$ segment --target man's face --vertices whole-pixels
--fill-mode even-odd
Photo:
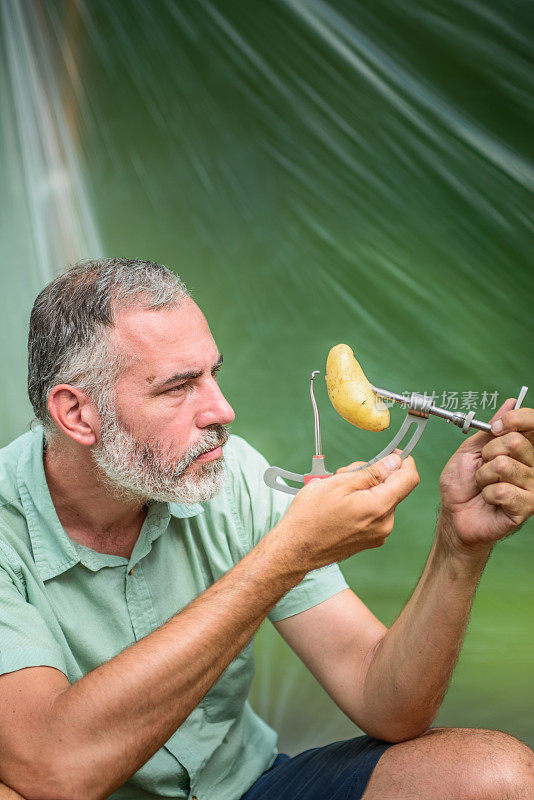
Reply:
[[[112,342],[126,355],[128,362],[114,388],[112,400],[103,411],[100,442],[92,448],[94,459],[112,491],[130,497],[186,503],[204,502],[219,492],[224,481],[222,447],[230,436],[225,427],[234,420],[235,414],[218,387],[216,377],[220,362],[218,350],[202,312],[192,300],[186,299],[181,307],[150,310],[133,307],[118,314],[112,334]]]

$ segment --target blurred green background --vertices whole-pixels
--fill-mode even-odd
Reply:
[[[34,298],[45,283],[79,257],[115,255],[161,261],[177,271],[206,314],[226,362],[220,383],[237,414],[231,431],[245,437],[273,463],[294,471],[306,471],[313,451],[313,421],[308,389],[311,370],[323,370],[329,348],[342,341],[351,345],[372,383],[399,392],[436,392],[436,404],[475,409],[483,420],[534,377],[534,276],[530,259],[532,241],[531,4],[525,1],[431,0],[193,0],[90,0],[4,0],[1,6],[0,71],[0,217],[2,374],[0,445],[27,429],[32,416],[25,393],[27,321]],[[531,519],[520,531],[497,546],[483,575],[459,663],[435,725],[500,728],[534,745],[532,674],[534,670],[533,601],[534,524]],[[464,438],[460,430],[432,417],[414,454],[422,483],[398,510],[394,532],[383,548],[362,553],[341,565],[350,585],[383,623],[391,626],[414,589],[433,541],[440,469]],[[358,733],[267,623],[257,637],[258,670],[252,704],[280,733],[280,748],[292,752]],[[323,443],[330,469],[377,454],[400,424],[405,413],[396,406],[389,431],[377,435],[352,428],[330,406],[322,380],[316,393],[322,417]]]

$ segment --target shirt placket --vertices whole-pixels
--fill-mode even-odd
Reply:
[[[141,561],[132,566],[128,565],[125,580],[125,593],[127,606],[136,641],[153,632],[158,626],[156,616],[147,582]],[[188,720],[186,720],[178,731],[172,738],[172,745],[167,748],[179,762],[188,775],[190,782],[190,800],[204,800],[205,795],[195,795],[196,787],[200,764],[198,754],[190,747],[187,734]]]
[[[137,641],[152,632],[158,627],[156,616],[142,563],[139,562],[133,566],[127,568],[125,583],[125,590],[126,602],[135,637]]]

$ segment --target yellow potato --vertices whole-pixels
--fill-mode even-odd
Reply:
[[[345,344],[338,344],[330,350],[327,360],[326,369],[326,379],[328,394],[334,408],[344,419],[359,428],[376,432],[386,429],[390,423],[389,409],[375,393],[371,384],[367,379],[351,348]]]

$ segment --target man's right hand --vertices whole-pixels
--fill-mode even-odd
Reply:
[[[340,561],[363,550],[381,546],[393,530],[395,507],[419,484],[420,480],[413,458],[409,456],[402,461],[397,451],[367,468],[353,471],[365,462],[356,462],[340,469],[330,478],[312,481],[299,491],[285,515],[275,530],[277,536],[283,538],[287,556],[308,567],[308,571],[335,562]],[[388,459],[394,463],[389,466]]]

